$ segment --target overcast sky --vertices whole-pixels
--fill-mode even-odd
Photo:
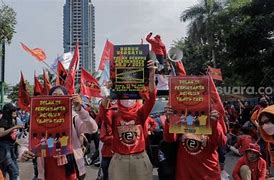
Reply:
[[[172,46],[173,41],[185,36],[186,32],[187,23],[180,22],[179,18],[182,11],[195,4],[198,0],[92,0],[95,7],[95,29],[96,43],[95,41],[96,67],[98,65],[106,38],[116,44],[139,44],[141,40],[150,32],[156,34],[160,34],[168,49]],[[15,10],[17,14],[17,19],[16,32],[13,37],[12,44],[6,47],[6,62],[5,81],[9,84],[13,85],[19,82],[20,74],[21,69],[27,80],[33,83],[33,74],[35,70],[38,74],[42,73],[42,68],[46,66],[36,60],[25,52],[20,46],[20,42],[26,43],[30,48],[34,48],[38,47],[43,49],[47,55],[46,63],[51,64],[58,54],[62,54],[63,50],[63,6],[66,0],[1,0]]]

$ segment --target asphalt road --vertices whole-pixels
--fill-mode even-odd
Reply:
[[[32,180],[33,176],[33,169],[32,162],[27,162],[23,163],[19,163],[20,171],[20,180]],[[239,157],[234,156],[231,152],[226,155],[226,157],[225,170],[231,175],[234,166],[238,158]],[[89,180],[96,180],[98,169],[98,168],[92,165],[86,167],[87,171],[87,174],[86,179]],[[154,169],[153,173],[154,175],[154,180],[158,180],[157,175],[157,169]]]
[[[20,173],[20,180],[32,180],[33,176],[34,176],[32,162],[25,162],[23,163],[19,163]],[[97,167],[93,166],[87,166],[86,168],[87,172],[85,180],[96,180],[98,169]],[[157,174],[157,170],[155,168],[154,171],[154,179],[152,180],[158,180]]]

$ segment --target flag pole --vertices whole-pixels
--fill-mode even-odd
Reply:
[[[49,69],[53,71],[58,78],[61,78],[61,80],[66,81],[60,76],[59,75],[53,68],[48,65],[50,64],[45,63],[47,62],[41,61],[39,62],[43,62]]]

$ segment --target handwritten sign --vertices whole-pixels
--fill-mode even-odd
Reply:
[[[210,113],[210,99],[209,80],[209,76],[185,76],[183,77],[170,77],[169,82],[169,88],[170,90],[169,97],[171,105],[175,112],[170,118],[170,132],[175,133],[184,133],[207,134],[212,134],[209,117]]]
[[[72,106],[71,101],[69,96],[40,96],[31,98],[31,110],[30,133],[30,147],[31,151],[37,155],[42,157],[53,156],[61,155],[71,153],[71,139],[72,117]]]
[[[114,45],[114,55],[113,60],[110,67],[110,73],[111,79],[113,83],[113,87],[110,94],[113,99],[140,99],[139,91],[143,90],[147,75],[146,62],[147,57],[149,50],[149,45]]]

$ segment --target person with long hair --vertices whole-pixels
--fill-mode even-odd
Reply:
[[[69,154],[65,156],[60,156],[56,158],[54,157],[46,157],[44,158],[38,157],[38,179],[48,180],[52,180],[56,179],[61,180],[74,180],[78,179],[80,180],[84,179],[86,171],[85,168],[85,164],[81,147],[80,141],[80,137],[82,133],[93,133],[97,131],[98,127],[94,119],[91,118],[89,114],[82,106],[82,99],[77,93],[72,96],[73,109],[72,116],[72,147],[73,153]],[[49,95],[54,96],[63,96],[68,94],[66,89],[62,86],[55,86],[50,90]],[[21,157],[22,160],[25,161],[29,159],[33,159],[35,156],[33,153],[26,149],[25,149]]]

